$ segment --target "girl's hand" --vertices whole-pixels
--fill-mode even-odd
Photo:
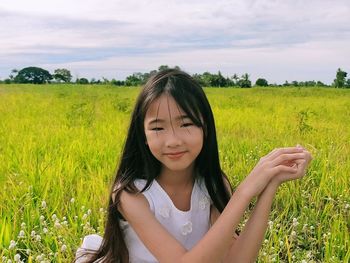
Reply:
[[[298,172],[294,173],[282,172],[276,175],[272,180],[275,184],[279,185],[287,181],[294,180],[301,178],[305,176],[307,168],[309,165],[312,159],[312,157],[309,151],[299,145],[296,146],[299,147],[303,149],[304,158],[301,159],[297,159],[293,161],[287,161],[282,164],[284,165],[296,168]]]
[[[265,156],[261,158],[257,164],[251,172],[245,179],[238,187],[237,189],[242,193],[249,198],[253,198],[254,196],[258,196],[264,189],[271,180],[279,175],[277,182],[283,182],[287,178],[292,178],[296,176],[300,176],[307,163],[306,162],[302,163],[303,160],[307,160],[307,155],[302,147],[289,147],[287,148],[279,148],[274,150]],[[298,159],[298,165],[291,165],[295,163]]]

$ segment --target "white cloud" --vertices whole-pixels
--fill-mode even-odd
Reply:
[[[68,66],[77,77],[85,76],[97,78],[105,77],[112,78],[122,78],[135,72],[147,72],[158,67],[159,65],[166,64],[173,66],[177,65],[190,73],[201,73],[205,71],[216,72],[220,70],[225,76],[231,76],[235,73],[240,75],[247,72],[251,74],[252,80],[262,77],[266,78],[271,82],[275,82],[282,83],[286,80],[290,81],[295,80],[319,80],[329,83],[333,80],[337,67],[347,65],[347,58],[338,59],[349,48],[345,45],[334,42],[325,43],[319,42],[302,44],[288,48],[274,49],[276,48],[261,48],[241,49],[227,48],[210,50],[206,49],[162,53],[129,57],[110,57],[102,60],[94,61],[83,61],[68,63],[50,65],[48,64],[41,65],[46,68],[52,69]]]
[[[131,72],[138,71],[144,72],[155,68],[162,64],[176,64],[192,72],[214,71],[219,70],[229,73],[249,72],[253,75],[271,76],[271,81],[283,81],[287,79],[319,79],[330,83],[337,67],[342,67],[350,71],[350,62],[344,58],[350,56],[350,1],[315,0],[307,1],[276,1],[272,0],[246,1],[214,0],[122,1],[105,0],[102,5],[98,0],[53,0],[49,1],[1,0],[0,5],[0,77],[6,77],[12,68],[19,68],[30,65],[44,65],[48,68],[61,67],[71,67],[80,74],[86,74],[90,77],[125,75]]]

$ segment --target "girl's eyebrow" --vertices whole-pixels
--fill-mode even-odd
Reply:
[[[152,120],[148,122],[148,125],[151,125],[155,123],[162,123],[167,122],[163,119],[156,118],[152,119]],[[186,115],[179,115],[181,116],[177,116],[175,119],[175,121],[186,119],[191,119]]]

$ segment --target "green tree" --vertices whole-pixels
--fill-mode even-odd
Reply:
[[[142,81],[141,77],[140,76],[141,73],[134,73],[131,75],[126,77],[125,84],[127,86],[137,86],[141,85]]]
[[[202,75],[203,86],[209,87],[210,85],[211,87],[212,79],[211,81],[212,77],[212,74],[209,72],[204,72]]]
[[[16,74],[18,74],[18,70],[16,69],[12,69],[11,71],[11,75],[10,73],[8,80],[9,78],[10,82],[13,82]]]
[[[297,81],[292,81],[291,85],[297,87],[299,86],[299,82]]]
[[[235,72],[233,76],[231,76],[232,83],[233,81],[233,86],[238,86],[238,82],[239,78],[237,74]]]
[[[56,69],[54,72],[53,76],[55,80],[60,81],[67,82],[71,82],[72,77],[71,73],[68,69],[64,69],[65,68],[61,69]]]
[[[217,82],[219,87],[227,87],[227,81],[225,77],[223,77],[223,76],[220,71],[219,71],[217,75]]]
[[[107,78],[103,77],[102,78],[102,82],[101,80],[102,84],[110,84],[110,82]]]
[[[261,86],[265,87],[268,86],[268,83],[266,79],[262,78],[258,78],[256,81],[255,85],[257,86]]]
[[[321,87],[327,86],[323,83],[324,82],[318,81],[316,82],[316,86]]]
[[[334,81],[333,85],[337,88],[343,88],[345,85],[346,80],[347,72],[344,71],[339,68],[338,69],[336,73],[336,79],[334,79]]]
[[[345,84],[345,87],[348,88],[350,88],[350,78],[348,79],[347,80]]]
[[[246,73],[242,75],[238,82],[238,85],[242,88],[250,88],[251,86],[251,81],[249,79],[249,75],[250,74]]]
[[[42,84],[48,82],[53,78],[51,74],[46,70],[38,67],[28,67],[20,70],[14,79],[15,83],[25,83]]]
[[[77,78],[76,83],[79,84],[88,84],[89,83],[88,79],[84,78]]]
[[[290,86],[291,84],[286,80],[283,85],[284,86]]]
[[[169,69],[168,65],[162,65],[158,67],[158,71],[161,71]]]
[[[120,80],[117,80],[113,78],[110,83],[113,85],[120,86],[124,86],[125,84],[125,82]]]

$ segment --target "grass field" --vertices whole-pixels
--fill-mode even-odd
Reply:
[[[0,252],[3,262],[15,261],[19,258],[25,262],[70,262],[83,237],[90,233],[103,233],[105,211],[110,186],[123,144],[133,103],[138,93],[139,88],[118,88],[110,86],[48,85],[0,85]],[[277,88],[221,89],[205,88],[215,114],[222,167],[235,187],[249,173],[260,157],[277,147],[292,146],[300,143],[312,152],[314,159],[306,176],[301,180],[282,185],[275,198],[266,237],[257,262],[350,262],[350,90],[319,88]]]

